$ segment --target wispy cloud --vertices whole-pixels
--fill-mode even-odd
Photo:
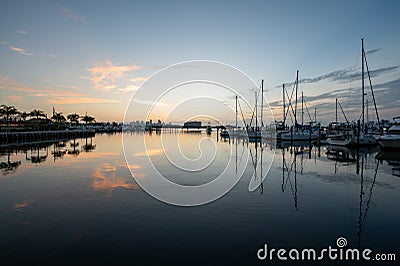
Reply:
[[[7,43],[3,41],[2,42],[1,40],[0,45],[7,45]]]
[[[21,48],[10,46],[9,47],[10,49],[14,51],[19,53],[20,54],[30,56],[32,56],[32,54],[28,52]]]
[[[118,103],[118,101],[116,100],[100,98],[82,97],[78,98],[72,97],[74,98],[66,98],[52,99],[48,101],[49,103],[56,104],[61,104],[59,105],[68,104],[97,104],[102,103],[100,104],[107,103]]]
[[[311,111],[315,107],[317,107],[319,118],[328,122],[331,121],[334,116],[335,110],[335,98],[338,98],[348,118],[352,120],[360,119],[359,118],[361,111],[361,87],[356,87],[352,88],[348,88],[336,89],[332,91],[310,96],[303,96],[308,107]],[[400,78],[398,78],[387,82],[375,84],[373,85],[375,98],[378,108],[378,112],[380,116],[380,119],[385,118],[392,118],[389,116],[394,116],[398,111],[398,103],[392,99],[400,99]],[[375,119],[375,115],[372,96],[369,86],[366,87],[366,98],[369,102],[370,115],[370,119]],[[270,103],[270,105],[277,117],[281,117],[281,109],[282,101],[278,100]]]
[[[138,78],[133,78],[129,80],[130,82],[137,83],[141,83],[147,80],[147,78],[145,77],[136,77]]]
[[[56,58],[56,55],[54,54],[49,54],[48,56],[52,58]]]
[[[156,102],[144,100],[136,99],[132,99],[132,102],[136,103],[141,104],[152,106],[159,106],[164,107],[168,106],[167,104],[160,102]]]
[[[33,200],[24,200],[26,201],[16,203],[14,206],[15,211],[16,210],[20,210],[30,205],[35,201]]]
[[[353,68],[349,68],[347,69],[343,69],[330,72],[316,77],[299,79],[299,83],[309,84],[312,83],[316,83],[323,80],[337,81],[343,83],[360,79],[361,79],[362,72]],[[371,77],[375,77],[398,69],[400,67],[398,66],[391,66],[370,71],[370,75]],[[296,82],[292,81],[294,82],[285,83],[286,86],[292,86]],[[279,88],[283,85],[278,85],[277,88]]]
[[[113,165],[106,163],[101,167],[96,169],[96,170],[92,175],[92,187],[96,190],[105,191],[103,192],[111,193],[115,189],[119,188],[132,189],[137,189],[138,187],[137,183],[132,183],[131,179],[126,177],[122,177],[117,174],[123,171],[118,171],[125,168],[125,166],[121,166]]]
[[[124,88],[120,88],[115,92],[116,94],[121,93],[133,92],[138,90],[139,88],[139,86],[134,85],[130,85]]]
[[[27,32],[23,30],[17,30],[16,33],[24,35],[28,34],[27,33]]]
[[[102,63],[94,66],[88,69],[91,75],[87,79],[91,80],[95,87],[95,89],[106,91],[116,88],[115,81],[123,77],[129,72],[135,70],[141,69],[143,67],[136,65],[120,65],[122,66],[115,65],[110,61],[106,61]]]
[[[9,101],[13,103],[17,103],[21,102],[21,96],[18,96],[14,95],[12,96],[7,96],[7,98]]]
[[[11,80],[9,76],[2,76],[0,80],[0,89],[3,90],[13,91],[32,92],[36,92],[39,91],[35,89],[28,86],[23,83]]]
[[[366,52],[366,54],[373,54],[383,49],[381,48],[376,48],[378,49],[373,49]]]
[[[58,12],[60,14],[70,19],[81,22],[86,22],[86,19],[82,16],[73,11],[72,10],[65,7],[61,7]]]

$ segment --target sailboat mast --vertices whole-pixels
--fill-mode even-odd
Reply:
[[[337,124],[338,120],[338,100],[336,97],[336,119],[335,121]]]
[[[283,100],[283,115],[282,122],[283,120],[283,125],[285,128],[285,84],[283,84],[283,92],[282,96]]]
[[[294,114],[295,118],[295,126],[296,128],[297,120],[297,98],[298,82],[298,75],[299,71],[297,69],[296,80],[296,85],[295,100],[295,110]]]
[[[262,78],[261,87],[261,119],[260,117],[261,121],[261,130],[263,126],[263,85],[264,81]]]
[[[363,132],[365,127],[364,124],[364,116],[365,118],[364,109],[364,98],[365,94],[364,89],[364,40],[363,38],[361,39],[362,43],[362,49],[361,51],[362,55],[361,59],[362,57],[362,130]]]
[[[303,95],[303,91],[302,93],[302,97],[301,110],[302,110],[301,123],[303,126],[303,116],[304,115],[303,106],[304,100]]]
[[[257,115],[258,117],[257,106],[257,89],[255,92],[255,115],[256,125],[255,129],[256,131],[258,126],[258,122]]]
[[[315,106],[314,120],[315,123],[317,123],[317,109]]]
[[[238,123],[238,117],[237,119],[238,113],[238,97],[237,95],[235,96],[236,102],[236,112],[235,121],[236,119],[235,124],[235,131],[237,131]]]

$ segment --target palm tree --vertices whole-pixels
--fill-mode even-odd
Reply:
[[[52,117],[52,118],[58,125],[58,129],[59,131],[60,123],[67,121],[66,120],[63,114],[61,113],[63,112],[54,112],[54,113]]]
[[[38,119],[40,118],[38,117],[46,117],[45,113],[43,112],[45,111],[35,109],[30,112],[30,116],[35,117]]]
[[[95,122],[95,118],[91,116],[87,115],[87,112],[86,115],[81,118],[81,120],[85,122],[86,123],[86,127],[88,123],[92,123]]]
[[[78,114],[74,113],[75,114],[68,114],[67,117],[67,119],[72,123],[70,124],[75,123],[73,124],[78,124],[78,121],[80,117]]]
[[[9,126],[9,121],[10,117],[14,115],[19,114],[19,111],[13,106],[1,105],[0,108],[0,114],[6,116],[7,130],[8,132]]]
[[[20,116],[25,123],[27,118],[28,117],[30,116],[30,113],[27,112],[24,112],[20,113]]]

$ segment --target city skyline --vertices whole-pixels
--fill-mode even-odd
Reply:
[[[31,3],[22,1],[3,4],[0,21],[0,82],[1,104],[13,105],[23,112],[38,108],[50,114],[53,108],[66,114],[75,113],[95,115],[97,121],[121,121],[130,98],[148,78],[167,66],[191,60],[212,60],[233,66],[249,76],[257,85],[264,78],[265,95],[271,106],[275,119],[281,120],[282,83],[287,84],[289,94],[299,69],[299,92],[303,91],[309,109],[317,108],[318,119],[327,122],[335,119],[335,97],[339,98],[350,120],[358,120],[361,104],[361,38],[365,38],[365,47],[380,117],[387,119],[397,116],[400,102],[399,52],[400,35],[396,28],[399,23],[396,13],[400,5],[395,1],[376,2],[362,1],[324,3],[317,1],[296,2],[292,1],[216,2],[154,1],[150,2],[120,1],[113,3],[102,1],[96,3],[86,2],[75,3],[63,1]],[[368,79],[366,79],[367,100],[371,100]],[[235,117],[223,117],[226,122],[233,122]],[[225,99],[234,103],[231,97]]]

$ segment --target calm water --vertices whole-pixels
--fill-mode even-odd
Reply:
[[[399,221],[400,184],[398,154],[385,154],[382,160],[376,160],[378,150],[372,148],[358,152],[349,150],[332,151],[325,147],[272,149],[268,144],[261,150],[265,159],[275,156],[269,174],[258,189],[252,192],[248,191],[256,156],[260,160],[261,149],[252,144],[216,140],[216,133],[208,141],[205,134],[179,134],[181,151],[191,160],[216,148],[217,152],[209,168],[190,175],[168,165],[159,146],[160,135],[124,134],[124,138],[131,144],[126,150],[136,161],[128,165],[138,178],[151,178],[149,170],[141,164],[145,150],[135,150],[135,144],[145,139],[148,144],[147,149],[157,168],[170,180],[185,185],[198,185],[212,181],[226,164],[233,149],[237,163],[247,165],[244,175],[237,185],[223,197],[211,203],[197,207],[177,207],[156,200],[141,189],[132,177],[126,163],[122,147],[122,134],[108,135],[97,135],[92,139],[81,139],[58,144],[35,146],[27,148],[1,148],[0,205],[0,258],[12,264],[21,261],[32,263],[73,263],[84,262],[97,263],[156,264],[166,263],[183,264],[260,264],[271,263],[257,261],[256,252],[266,243],[272,247],[296,248],[311,247],[318,249],[330,245],[334,246],[338,237],[342,236],[347,239],[349,247],[369,247],[375,252],[398,253],[400,234]],[[164,138],[175,139],[177,134],[163,134]],[[252,154],[248,159],[241,155],[250,149]],[[264,162],[257,167],[263,165],[267,169],[269,164]],[[200,151],[198,144],[203,139]]]

